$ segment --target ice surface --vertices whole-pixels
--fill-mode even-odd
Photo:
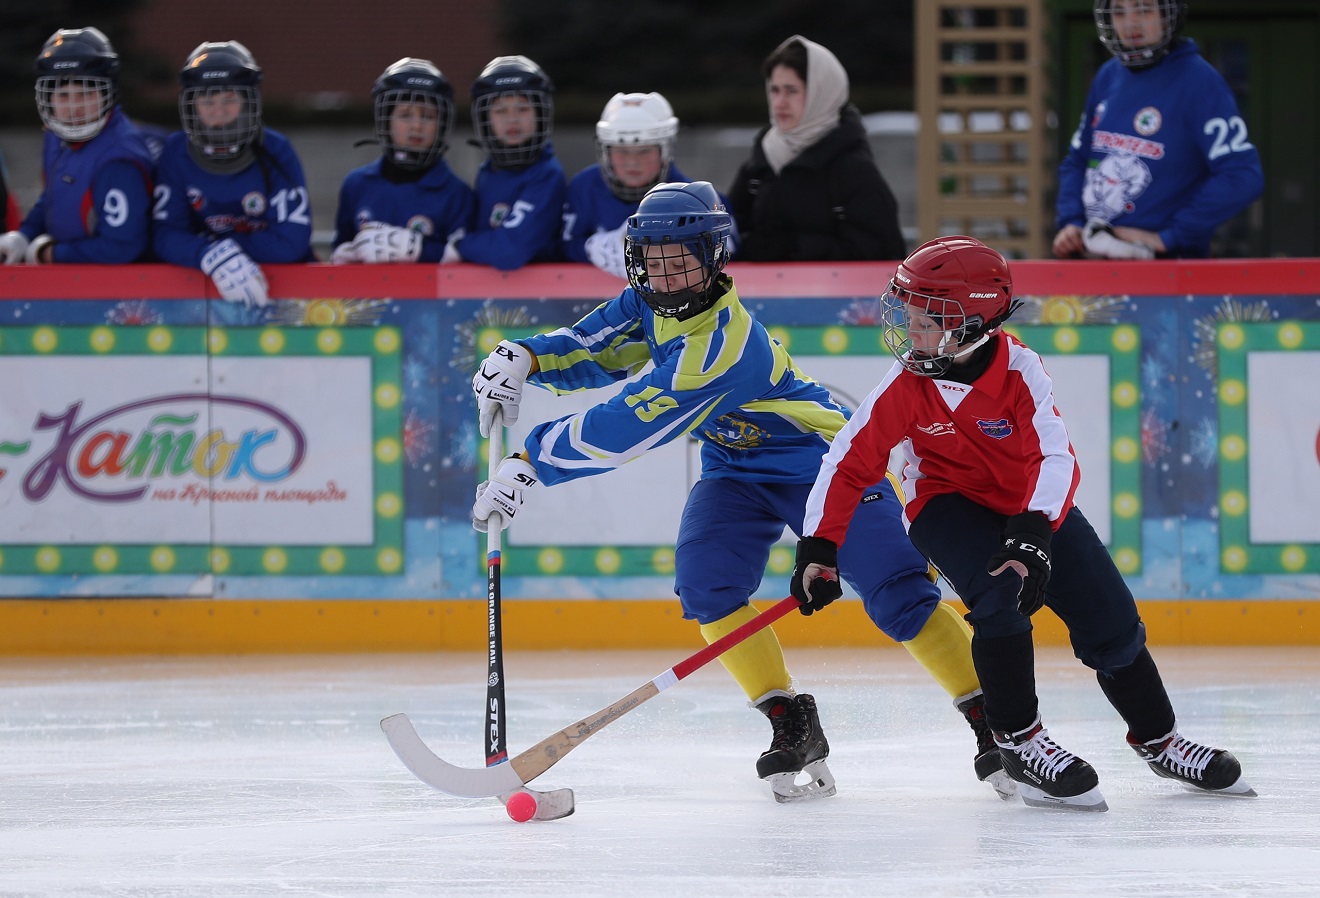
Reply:
[[[818,696],[840,795],[807,804],[777,805],[754,773],[754,759],[768,743],[768,727],[717,664],[700,671],[588,740],[532,785],[576,790],[577,814],[556,822],[514,824],[495,800],[456,800],[419,784],[393,755],[377,723],[390,712],[407,712],[429,747],[454,764],[481,766],[485,660],[481,653],[453,654],[0,660],[0,897],[15,896],[619,896],[1091,896],[1313,896],[1320,892],[1320,651],[1302,648],[1154,648],[1186,735],[1234,750],[1260,798],[1236,799],[1191,794],[1149,772],[1123,743],[1124,729],[1090,674],[1063,649],[1042,649],[1037,660],[1042,712],[1054,738],[1096,766],[1111,810],[1103,815],[1031,808],[999,801],[972,773],[973,736],[947,698],[900,648],[789,651],[789,662],[802,690]],[[513,754],[622,696],[687,655],[683,650],[508,654],[509,747]]]

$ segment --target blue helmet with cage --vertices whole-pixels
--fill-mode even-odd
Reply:
[[[496,168],[516,170],[527,167],[538,160],[552,133],[554,110],[552,81],[536,63],[523,55],[497,57],[491,61],[471,85],[471,115],[478,142]],[[512,131],[507,131],[491,120],[498,117],[507,117],[516,121]]]
[[[262,128],[262,70],[249,50],[237,40],[205,42],[197,46],[188,57],[178,76],[180,86],[179,107],[182,129],[187,134],[191,149],[207,162],[223,166],[245,167],[250,159],[249,149],[259,141]]]
[[[659,316],[687,319],[712,306],[721,294],[718,281],[728,259],[728,241],[733,232],[732,218],[710,182],[698,181],[690,183],[661,183],[652,188],[641,201],[637,210],[628,220],[625,250],[629,282],[646,304]]]

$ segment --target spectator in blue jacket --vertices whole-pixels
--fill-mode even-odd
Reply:
[[[91,27],[59,30],[47,40],[36,60],[36,103],[45,128],[43,147],[43,192],[20,226],[0,235],[0,261],[7,263],[127,263],[141,259],[148,250],[153,155],[144,134],[128,119],[118,104],[119,57],[103,33]]]
[[[180,113],[183,129],[167,138],[158,169],[153,244],[157,255],[164,261],[201,270],[211,279],[223,299],[250,307],[266,305],[269,288],[259,264],[314,261],[311,245],[312,219],[309,196],[301,163],[287,137],[262,125],[261,70],[251,53],[238,41],[202,43],[189,56],[180,74]]]
[[[553,119],[553,83],[537,64],[523,56],[506,56],[493,59],[473,83],[471,91],[471,111],[478,142],[488,156],[478,170],[475,189],[477,208],[473,231],[448,244],[442,262],[465,261],[492,266],[504,271],[517,269],[529,263],[560,260],[559,231],[566,194],[565,174],[550,142]]]
[[[1173,0],[1095,0],[1094,13],[1101,42],[1113,57],[1097,71],[1069,151],[1060,164],[1054,256],[1064,258],[1083,256],[1104,258],[1207,257],[1215,229],[1244,209],[1263,193],[1264,181],[1260,157],[1225,79],[1201,56],[1195,42],[1178,34],[1185,20],[1187,4]]]
[[[332,260],[339,263],[439,262],[449,241],[460,239],[471,226],[476,201],[470,187],[456,176],[444,158],[454,120],[453,87],[432,61],[406,57],[390,65],[376,81],[372,91],[376,136],[382,150],[382,157],[349,173],[341,186]]]

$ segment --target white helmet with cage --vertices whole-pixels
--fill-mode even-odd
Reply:
[[[668,101],[658,92],[644,93],[616,93],[606,105],[596,126],[597,154],[602,174],[613,193],[623,201],[638,202],[654,186],[667,180],[679,123]],[[653,179],[641,185],[625,184],[614,169],[608,150],[615,147],[645,147],[658,146],[660,154],[660,166]]]

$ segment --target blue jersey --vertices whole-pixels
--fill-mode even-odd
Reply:
[[[1083,225],[1090,217],[1158,233],[1170,256],[1207,257],[1214,228],[1243,210],[1264,191],[1262,164],[1226,81],[1200,54],[1194,42],[1183,38],[1157,65],[1143,70],[1130,70],[1113,58],[1101,67],[1091,86],[1081,120],[1059,172],[1057,225]]]
[[[640,203],[621,200],[610,190],[598,164],[594,164],[577,173],[569,182],[562,235],[564,258],[578,262],[589,262],[585,247],[587,238],[600,231],[614,231],[624,225],[628,217],[635,213]],[[690,179],[671,163],[661,183],[690,183]],[[730,254],[736,253],[737,239],[735,234],[729,241]],[[723,193],[719,193],[720,200],[728,208],[728,199]]]
[[[538,160],[529,167],[515,171],[494,167],[488,160],[480,166],[476,181],[477,208],[474,229],[455,245],[464,261],[488,265],[504,271],[517,269],[531,262],[552,262],[560,259],[559,234],[566,193],[565,175],[551,145],[547,144]]]
[[[121,108],[114,107],[103,129],[91,140],[69,145],[47,130],[43,140],[43,191],[19,229],[29,240],[46,233],[54,240],[52,261],[59,263],[124,263],[136,261],[146,253],[150,245],[149,227],[153,157],[143,133],[124,115]]]
[[[439,262],[450,237],[457,231],[471,229],[475,206],[475,197],[470,187],[455,175],[446,161],[440,159],[416,181],[397,182],[389,180],[382,171],[383,159],[378,160],[349,172],[341,186],[333,246],[351,242],[364,223],[375,221],[419,232],[423,238],[419,262]]]
[[[788,354],[742,306],[730,279],[725,294],[709,309],[686,321],[656,316],[631,287],[585,316],[576,325],[518,341],[536,356],[540,370],[527,380],[560,393],[627,382],[612,398],[580,413],[536,426],[524,444],[542,482],[549,485],[610,470],[689,433],[701,442],[702,479],[720,478],[761,483],[813,483],[830,439],[846,422],[848,413],[825,389],[798,369]],[[655,367],[638,376],[649,362]]]
[[[302,166],[289,141],[280,133],[264,128],[252,163],[238,171],[216,173],[203,168],[189,155],[187,134],[176,131],[166,141],[158,167],[153,245],[158,256],[166,262],[197,268],[214,239],[232,238],[252,260],[258,263],[291,263],[316,260],[311,250],[312,214]]]

